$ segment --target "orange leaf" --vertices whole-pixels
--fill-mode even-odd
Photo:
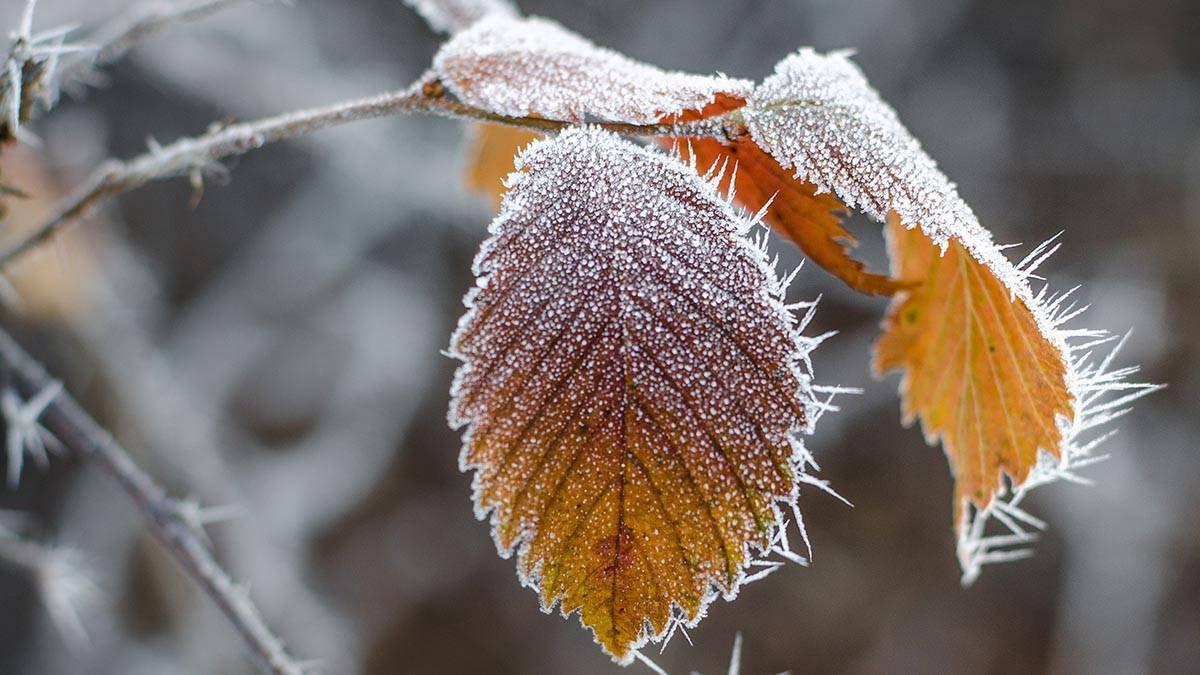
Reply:
[[[901,386],[904,422],[909,425],[920,415],[927,442],[941,440],[955,478],[955,524],[963,526],[963,509],[969,501],[979,510],[989,506],[1007,474],[1015,486],[1024,483],[1043,449],[1058,460],[1063,438],[1057,419],[1073,417],[1073,398],[1067,383],[1067,366],[1059,348],[1050,341],[1023,299],[1015,297],[989,266],[978,261],[957,241],[951,241],[943,255],[920,228],[905,228],[894,215],[886,226],[894,269],[900,279],[920,283],[920,287],[897,296],[883,325],[885,331],[876,346],[875,367],[878,374],[901,368],[906,372]]]
[[[677,147],[685,159],[690,159],[703,171],[713,166],[722,166],[727,170],[719,185],[725,193],[734,190],[736,201],[755,214],[765,207],[764,220],[801,249],[805,255],[854,289],[867,294],[892,295],[904,285],[884,275],[869,273],[862,262],[853,258],[849,250],[858,242],[842,225],[842,217],[848,210],[831,192],[818,192],[815,185],[796,178],[746,135],[726,144],[712,138],[672,139],[661,141],[662,146]],[[663,122],[699,120],[733,111],[745,106],[746,100],[723,94],[703,109],[665,118]]]
[[[519,172],[476,262],[477,286],[467,297],[468,312],[452,340],[452,352],[464,362],[455,379],[451,424],[468,426],[460,465],[475,470],[474,495],[478,516],[491,518],[495,542],[504,556],[517,550],[520,579],[538,591],[544,608],[579,614],[606,652],[623,663],[646,640],[662,638],[674,619],[692,626],[717,594],[734,597],[751,563],[779,547],[780,503],[792,505],[810,459],[795,434],[805,429],[813,401],[808,376],[801,368],[809,344],[798,335],[762,253],[742,237],[743,222],[711,186],[674,158],[594,129],[577,129],[534,145],[519,158]]]
[[[514,159],[519,151],[541,137],[538,133],[507,125],[478,123],[468,125],[471,138],[465,182],[469,189],[489,197],[497,210],[505,192],[504,181],[514,169]]]
[[[904,285],[887,276],[867,271],[865,264],[850,255],[850,249],[858,242],[842,225],[842,217],[848,210],[831,192],[819,193],[813,184],[798,180],[747,136],[729,144],[724,144],[714,139],[693,139],[683,150],[684,155],[694,155],[697,166],[703,170],[717,162],[738,167],[733,182],[737,201],[755,214],[770,202],[763,217],[775,230],[799,247],[805,255],[857,291],[877,295],[892,295]],[[727,192],[731,181],[727,179],[721,182]]]

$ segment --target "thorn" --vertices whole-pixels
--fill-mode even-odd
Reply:
[[[742,657],[743,639],[742,633],[740,631],[736,633],[729,664],[728,675],[740,675],[740,666]]]
[[[212,545],[206,530],[209,526],[229,521],[244,515],[244,511],[239,507],[231,506],[202,507],[197,500],[191,498],[179,501],[174,504],[177,514],[187,526],[191,530],[207,545]]]
[[[62,383],[52,382],[27,401],[22,402],[14,389],[6,388],[0,395],[0,411],[7,424],[6,449],[8,457],[8,479],[10,487],[15,488],[19,483],[25,455],[30,454],[40,466],[46,467],[49,462],[48,451],[59,452],[62,446],[38,421],[44,412],[62,391]]]

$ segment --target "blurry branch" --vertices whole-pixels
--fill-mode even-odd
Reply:
[[[222,174],[226,171],[219,161],[227,157],[242,155],[271,143],[356,121],[414,112],[504,124],[547,132],[557,131],[576,124],[540,118],[505,116],[465,104],[449,97],[439,80],[428,73],[405,90],[229,126],[214,125],[205,135],[179,140],[167,146],[152,143],[148,153],[127,161],[110,160],[103,165],[45,222],[27,236],[0,249],[0,268],[49,239],[62,228],[85,215],[95,206],[115,196],[161,179],[188,175],[198,190],[206,174]],[[646,125],[606,122],[595,124],[616,133],[629,135],[733,138],[744,134],[744,123],[739,110],[722,115],[689,122]]]
[[[80,562],[78,552],[71,548],[49,546],[24,539],[0,526],[0,558],[26,571],[32,576],[41,599],[52,622],[72,647],[84,647],[89,643],[81,612],[92,604],[99,595],[99,590],[88,576]]]
[[[499,13],[514,16],[518,13],[516,7],[507,0],[405,0],[405,3],[414,8],[436,32],[455,33],[461,31],[488,14]]]
[[[95,69],[109,66],[122,58],[140,41],[176,24],[185,23],[204,19],[230,6],[246,3],[251,0],[177,0],[171,3],[158,0],[149,2],[108,25],[92,31],[87,39],[93,48],[88,52],[62,59],[57,79],[60,88],[72,92],[92,82]]]
[[[67,393],[59,391],[41,413],[41,425],[65,447],[80,456],[98,462],[118,483],[146,518],[150,530],[185,570],[215,602],[249,647],[260,670],[270,675],[302,675],[305,669],[288,655],[281,642],[266,625],[244,588],[236,586],[214,558],[204,541],[203,525],[206,519],[200,509],[173,498],[133,461],[127,452]],[[0,329],[0,361],[6,369],[13,385],[28,393],[56,390],[56,383],[38,362],[31,357],[4,331]]]
[[[177,0],[173,2],[153,2],[106,27],[93,30],[89,44],[66,44],[66,37],[75,31],[75,26],[62,26],[40,33],[32,32],[37,0],[26,0],[19,26],[12,36],[12,42],[0,73],[0,142],[20,137],[38,102],[47,110],[57,104],[60,89],[77,90],[94,81],[96,69],[113,63],[126,54],[138,41],[171,25],[205,18],[225,8],[249,0]]]
[[[33,20],[37,0],[27,0],[17,28],[12,35],[12,41],[0,71],[0,142],[12,140],[19,137],[23,131],[22,126],[29,118],[35,104],[40,100],[47,101],[53,88],[50,84],[61,56],[86,49],[81,46],[65,44],[65,36],[71,31],[71,27],[64,27],[38,34],[33,33]]]

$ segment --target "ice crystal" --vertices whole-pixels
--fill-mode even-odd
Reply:
[[[657,123],[665,116],[703,108],[721,94],[742,98],[749,95],[753,84],[744,80],[664,71],[599,46],[552,21],[535,17],[520,19],[496,15],[485,18],[448,41],[434,58],[434,68],[451,92],[466,103],[496,113],[517,117],[534,115],[550,119],[575,122],[597,120],[643,124]]]
[[[6,426],[6,436],[7,474],[10,487],[14,487],[19,483],[25,455],[29,454],[40,466],[45,467],[49,464],[49,451],[60,451],[61,447],[57,439],[42,426],[39,419],[62,391],[61,383],[53,383],[28,400],[23,402],[14,389],[6,388],[0,392],[0,411]]]
[[[803,562],[788,542],[784,512],[791,513],[804,540],[795,500],[800,482],[829,489],[808,473],[814,466],[799,437],[827,406],[811,384],[806,356],[820,338],[805,338],[783,300],[785,282],[776,279],[763,250],[744,236],[751,225],[714,190],[719,176],[704,177],[672,156],[628,143],[606,132],[584,127],[535,144],[521,155],[503,206],[475,263],[477,285],[466,297],[467,310],[452,340],[452,355],[464,360],[454,384],[450,423],[468,426],[460,465],[475,472],[474,495],[479,518],[491,517],[494,538],[502,556],[517,551],[521,582],[539,590],[546,610],[558,604],[565,615],[577,609],[609,653],[627,662],[637,645],[699,621],[708,603],[719,594],[731,599],[743,583],[769,574],[779,563],[763,559],[770,553]]]

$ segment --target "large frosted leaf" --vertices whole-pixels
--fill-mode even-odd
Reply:
[[[695,624],[716,594],[731,598],[773,550],[788,556],[779,505],[794,505],[799,482],[819,483],[808,475],[809,458],[798,438],[816,409],[804,364],[810,343],[800,336],[761,250],[743,238],[747,224],[699,175],[673,157],[619,140],[604,132],[584,128],[535,144],[522,154],[501,210],[476,261],[477,286],[467,295],[468,310],[452,340],[452,353],[464,361],[456,377],[450,422],[467,426],[460,465],[475,472],[474,495],[478,516],[491,518],[495,542],[503,556],[517,551],[521,582],[536,588],[546,609],[558,604],[563,615],[577,611],[607,652],[626,663],[638,645],[669,630],[673,622]]]

